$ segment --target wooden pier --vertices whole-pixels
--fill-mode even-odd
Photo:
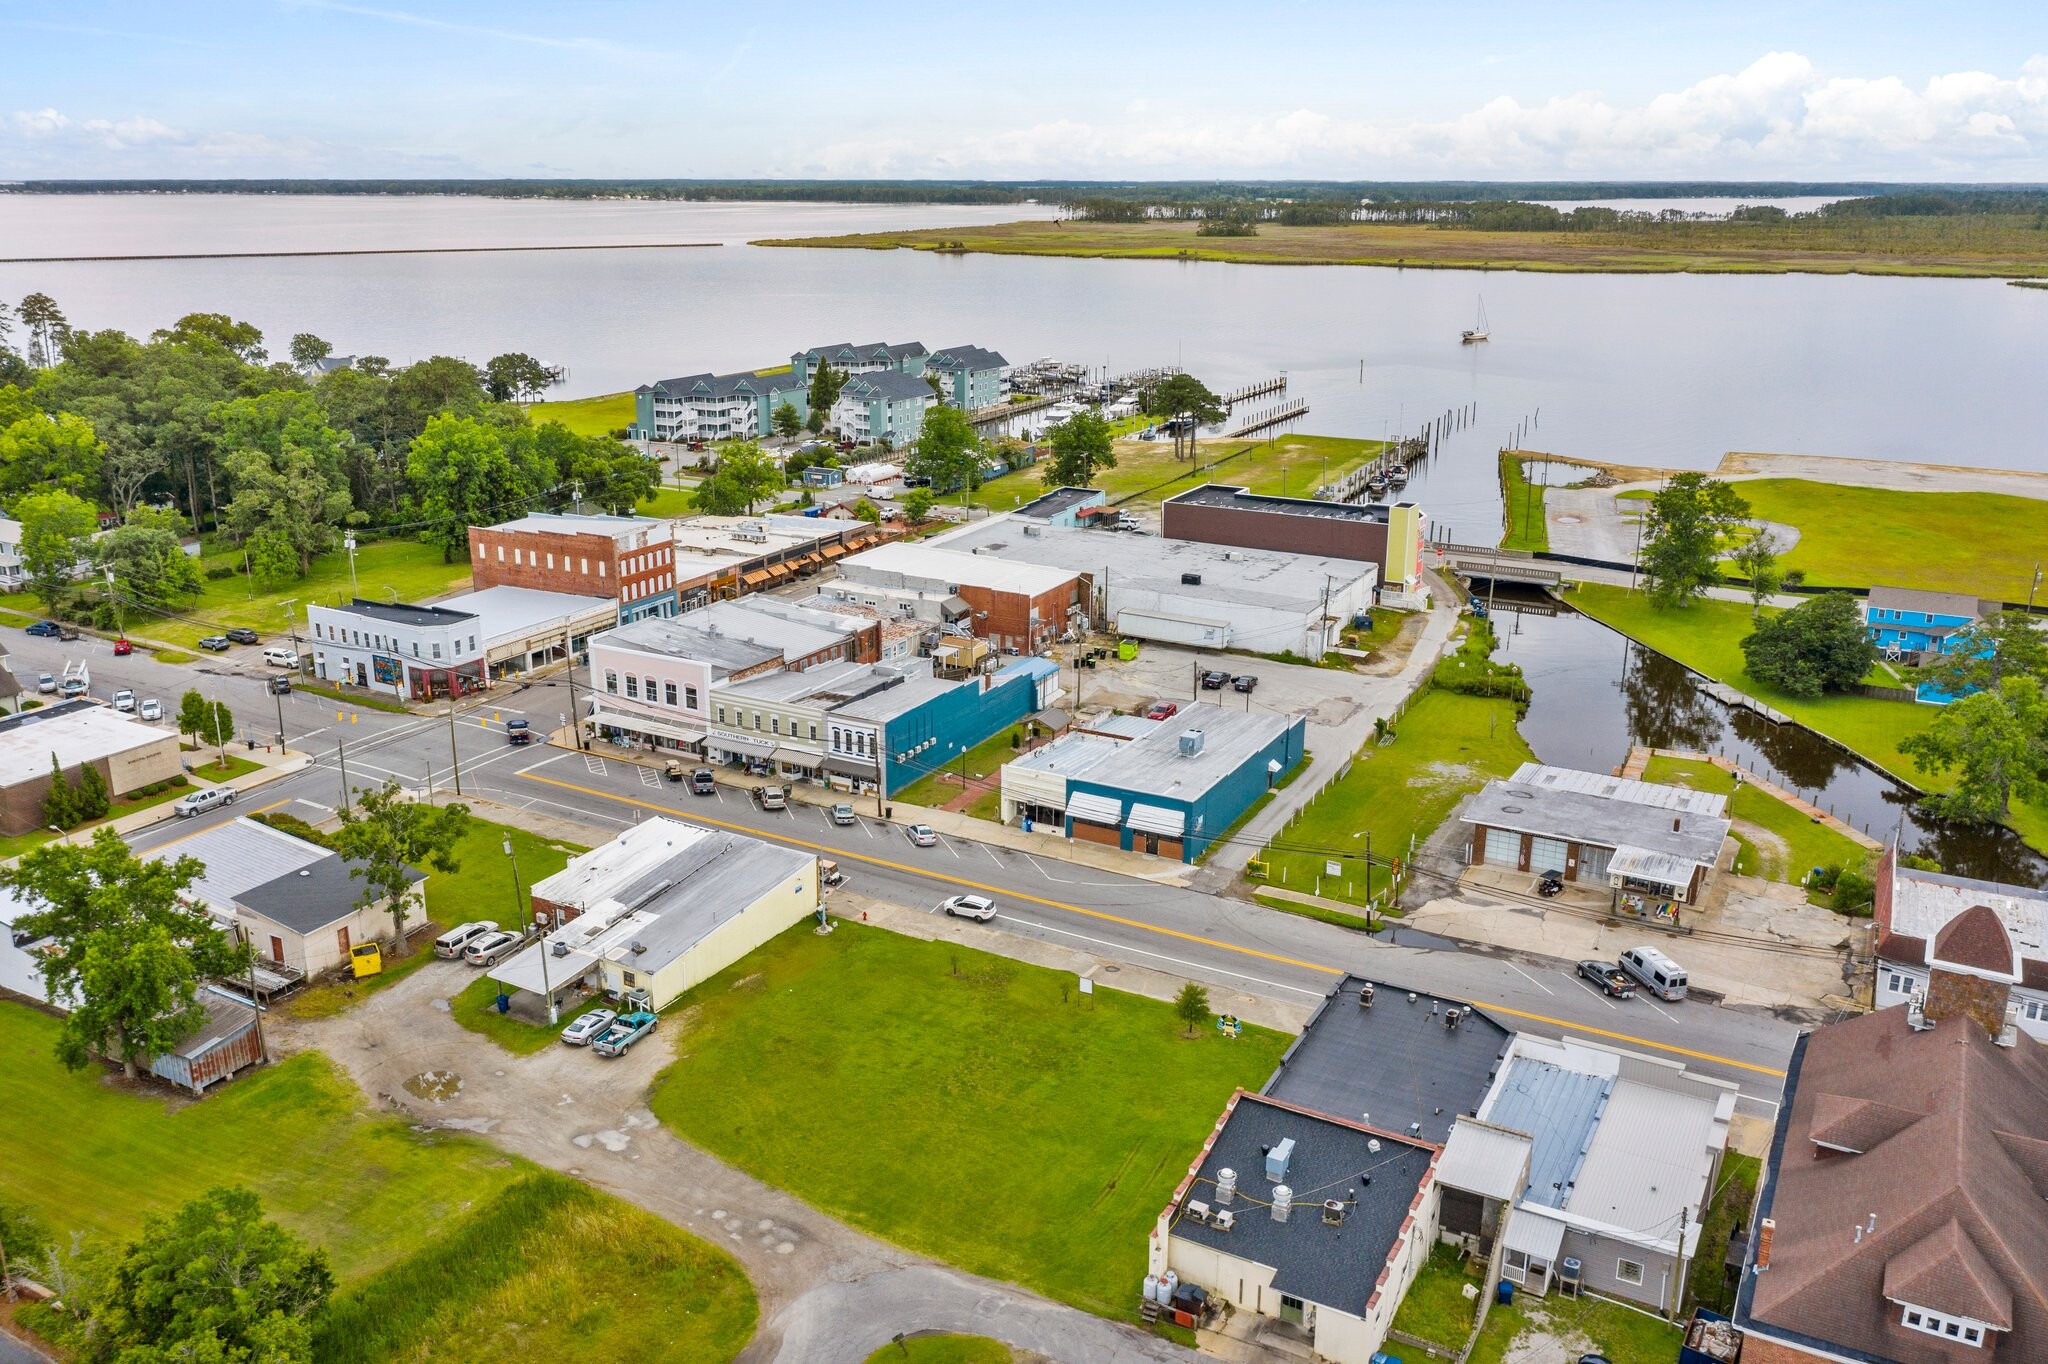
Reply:
[[[1234,439],[1269,429],[1304,415],[1310,407],[1306,399],[1298,399],[1281,403],[1275,406],[1250,413],[1223,433],[1221,439]]]
[[[1220,401],[1226,406],[1234,407],[1238,403],[1269,394],[1282,392],[1286,390],[1288,382],[1286,376],[1282,375],[1260,382],[1248,385],[1220,396]]]

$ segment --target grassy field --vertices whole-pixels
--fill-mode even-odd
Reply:
[[[538,1173],[473,1137],[416,1130],[396,1118],[372,1115],[360,1094],[319,1053],[303,1053],[237,1080],[196,1103],[130,1093],[96,1070],[70,1074],[51,1055],[57,1022],[25,1007],[0,1002],[0,1101],[14,1117],[0,1129],[0,1169],[7,1171],[9,1194],[42,1215],[63,1245],[74,1231],[98,1242],[132,1235],[143,1213],[167,1211],[212,1184],[239,1183],[258,1193],[268,1214],[327,1250],[345,1289],[321,1332],[320,1361],[469,1359],[513,1331],[526,1344],[570,1346],[563,1358],[654,1354],[664,1360],[730,1359],[752,1334],[757,1306],[743,1274],[726,1254],[666,1223],[560,1176]]]
[[[1215,261],[1260,264],[1331,264],[1566,272],[1845,273],[1970,277],[2048,276],[2048,241],[2030,214],[1980,217],[1805,220],[1775,225],[1719,222],[1663,224],[1598,232],[1494,231],[1421,224],[1352,224],[1306,227],[1261,224],[1254,238],[1200,237],[1193,221],[1154,220],[1138,223],[1031,221],[758,242],[772,246],[931,250],[1024,255]]]
[[[1798,700],[1748,676],[1740,644],[1753,628],[1747,603],[1700,599],[1684,609],[1657,610],[1644,593],[1631,593],[1618,585],[1579,584],[1567,599],[1581,611],[1701,673],[1754,696],[1805,725],[1833,739],[1899,779],[1921,789],[1941,790],[1950,782],[1946,777],[1922,775],[1897,746],[1903,738],[1928,728],[1937,713],[1936,707],[1856,695],[1828,695],[1816,700]],[[2036,848],[2048,848],[2048,807],[2015,805],[2011,824]]]
[[[1149,507],[1190,488],[1213,482],[1245,487],[1254,492],[1309,497],[1318,485],[1333,480],[1377,457],[1383,445],[1379,441],[1283,433],[1274,439],[1203,440],[1194,461],[1174,460],[1171,441],[1120,440],[1116,444],[1117,467],[1102,472],[1092,485],[1103,490],[1113,505],[1127,497],[1133,500],[1122,504],[1133,509]],[[1042,470],[1034,466],[993,480],[977,492],[975,502],[997,511],[1014,509],[1045,491]]]
[[[474,818],[457,850],[460,872],[450,874],[430,871],[425,901],[429,918],[447,928],[469,920],[490,919],[513,928],[518,924],[525,897],[535,882],[562,869],[571,855],[585,850],[579,846],[543,839],[524,830]],[[501,845],[509,837],[517,864],[517,881]]]
[[[867,1364],[1006,1364],[1012,1364],[1016,1356],[1003,1342],[986,1337],[947,1334],[912,1338],[899,1345],[891,1343],[868,1356]]]
[[[1411,837],[1418,847],[1465,796],[1492,778],[1506,776],[1534,755],[1518,732],[1513,702],[1432,690],[1411,704],[1397,725],[1396,741],[1383,747],[1370,743],[1355,756],[1347,775],[1323,787],[1306,809],[1258,855],[1268,865],[1267,883],[1365,905],[1367,891],[1362,861],[1346,863],[1341,879],[1322,875],[1325,861],[1365,855],[1368,832],[1375,857],[1409,857]],[[1388,874],[1375,872],[1373,888],[1384,893]]]
[[[819,1208],[904,1246],[1106,1316],[1134,1318],[1148,1230],[1235,1087],[1263,1084],[1289,1039],[1255,1027],[1234,1041],[1207,1027],[1185,1040],[1166,1004],[1102,988],[1083,997],[1070,976],[939,941],[927,942],[844,921],[826,938],[800,925],[685,996],[664,1019],[678,1033],[677,1058],[656,1083],[650,1105],[678,1134]]]
[[[1904,491],[1786,479],[1742,480],[1735,485],[1757,517],[1799,527],[1801,539],[1782,561],[1785,568],[1803,570],[1813,585],[1894,586],[1963,593],[2003,601],[2025,601],[2035,566],[2048,552],[2048,501],[1991,493]]]
[[[1724,1158],[1718,1188],[1704,1218],[1699,1241],[1701,1252],[1693,1263],[1688,1289],[1693,1302],[1726,1313],[1733,1305],[1719,1253],[1707,1253],[1708,1249],[1725,1247],[1734,1228],[1748,1220],[1763,1164],[1758,1158],[1731,1151]]]
[[[529,419],[536,425],[551,421],[561,424],[576,434],[586,436],[604,436],[632,425],[636,419],[635,396],[631,391],[583,398],[533,402],[526,407]]]
[[[929,807],[939,807],[960,794],[963,786],[955,779],[964,767],[969,777],[979,779],[992,777],[1021,750],[1012,746],[1011,736],[1024,730],[1022,725],[1010,725],[968,750],[964,760],[957,756],[944,764],[943,770],[922,778],[899,791],[890,799],[910,804]]]
[[[1713,764],[1658,755],[1651,758],[1644,773],[1644,780],[1682,785],[1695,790],[1731,794],[1729,813],[1734,820],[1755,825],[1772,837],[1744,840],[1749,852],[1736,866],[1737,872],[1800,885],[1811,868],[1832,865],[1858,866],[1871,855],[1868,850],[1826,824],[1815,822],[1789,805],[1745,782],[1738,790],[1731,773]]]
[[[1498,459],[1504,491],[1504,533],[1499,545],[1504,549],[1544,552],[1550,549],[1544,507],[1544,488],[1529,481],[1527,465],[1522,458],[1503,452]]]
[[[291,633],[283,603],[296,600],[292,610],[303,640],[306,605],[313,602],[330,603],[346,601],[352,592],[348,555],[341,551],[315,560],[311,573],[272,591],[259,590],[245,575],[205,580],[200,598],[176,617],[152,617],[135,610],[128,622],[140,636],[193,648],[202,636],[219,633],[232,626],[246,626],[257,631],[267,641]],[[365,542],[357,551],[355,580],[364,599],[411,602],[446,593],[466,584],[470,573],[466,559],[444,565],[441,550],[408,539]],[[241,565],[240,549],[207,555],[202,561],[202,569]]]
[[[1582,1336],[1612,1364],[1668,1364],[1675,1359],[1684,1333],[1680,1326],[1590,1295],[1571,1300],[1555,1296],[1537,1302],[1518,1293],[1513,1306],[1494,1306],[1466,1364],[1501,1364],[1511,1344],[1526,1332],[1537,1331],[1572,1342],[1569,1350],[1531,1357],[1577,1359],[1582,1348],[1575,1339]]]
[[[1478,1276],[1465,1272],[1461,1255],[1453,1248],[1440,1243],[1432,1248],[1428,1261],[1404,1297],[1392,1323],[1392,1329],[1435,1342],[1453,1352],[1461,1350],[1472,1329],[1477,1309],[1476,1300],[1466,1298],[1463,1291],[1466,1285],[1481,1286]]]

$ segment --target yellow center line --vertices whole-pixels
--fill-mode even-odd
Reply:
[[[515,774],[525,779],[820,853],[832,859],[855,861],[1023,901],[1236,954],[1331,975],[1347,975],[1346,968],[1309,961],[1226,942],[963,877],[781,834],[529,772]],[[1714,1054],[1496,1004],[1485,1004],[1489,1011],[1774,1077],[1783,1079],[1785,1071]]]

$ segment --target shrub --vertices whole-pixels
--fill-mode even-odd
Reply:
[[[286,813],[258,813],[249,817],[272,828],[323,848],[330,848],[332,844],[329,836],[300,818]]]
[[[189,784],[189,778],[183,773],[173,775],[169,780],[169,784],[174,787],[183,788]]]
[[[225,565],[205,568],[205,577],[210,580],[221,581],[237,576],[239,568],[233,565]]]

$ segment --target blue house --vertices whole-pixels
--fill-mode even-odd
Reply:
[[[938,376],[944,389],[943,398],[948,405],[971,411],[1001,402],[1000,377],[1008,362],[998,353],[975,346],[957,346],[934,351],[925,362],[924,373]]]
[[[1106,507],[1106,494],[1099,489],[1060,487],[1048,491],[1011,513],[1011,520],[1026,521],[1068,529],[1078,529],[1093,520],[1096,512]]]
[[[1088,764],[1066,780],[1064,820],[1068,837],[1192,863],[1304,755],[1306,721],[1301,717],[1242,711],[1197,701],[1144,734],[1121,744],[1107,759]]]
[[[890,795],[958,760],[970,749],[1045,707],[1057,683],[1059,669],[1056,661],[1035,656],[1010,659],[993,671],[964,681],[948,681],[928,674],[898,687],[834,709],[834,717],[843,720],[869,720],[883,725],[889,755],[886,782]]]
[[[924,416],[938,401],[929,385],[921,378],[884,369],[851,376],[841,389],[830,415],[832,427],[841,436],[859,443],[885,443],[894,448],[906,448],[918,437]]]
[[[1921,664],[1965,646],[1958,633],[1998,610],[1998,604],[1959,594],[1874,586],[1863,604],[1863,619],[1873,641],[1888,660]],[[1956,698],[1922,682],[1915,687],[1916,700],[1942,705]]]

